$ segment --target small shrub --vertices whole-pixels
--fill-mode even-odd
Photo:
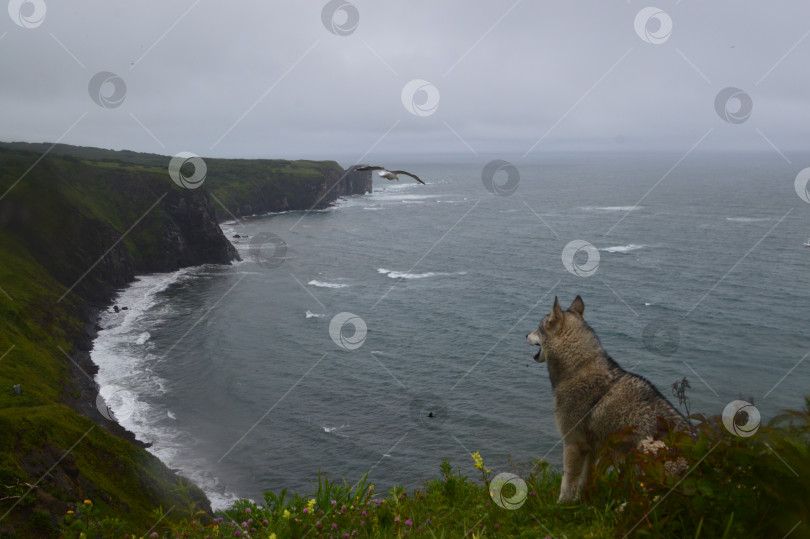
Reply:
[[[719,416],[711,418],[699,417],[703,421],[695,427],[696,439],[684,433],[671,433],[665,440],[668,449],[653,453],[615,450],[624,443],[622,432],[614,436],[609,447],[602,454],[596,469],[595,489],[589,498],[595,505],[611,498],[622,499],[617,527],[618,535],[692,537],[784,537],[798,522],[807,522],[810,514],[810,417],[806,409],[802,412],[788,412],[773,419],[748,438],[734,436],[725,429]],[[679,473],[672,473],[672,465],[684,458],[688,466]]]

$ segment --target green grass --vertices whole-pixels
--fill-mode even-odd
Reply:
[[[410,493],[397,486],[382,494],[363,476],[357,483],[335,482],[320,473],[309,493],[265,492],[261,504],[242,499],[208,523],[199,520],[192,505],[186,508],[187,518],[152,529],[155,537],[259,537],[263,538],[322,537],[508,537],[603,538],[614,537],[731,538],[810,537],[810,397],[806,409],[777,417],[750,438],[733,437],[717,418],[701,418],[694,439],[684,433],[672,433],[666,438],[667,448],[651,455],[627,449],[628,432],[616,433],[599,456],[592,483],[579,504],[561,505],[556,502],[562,475],[540,460],[511,470],[526,484],[525,495],[509,484],[493,496],[489,491],[495,474],[486,468],[482,459],[460,463],[455,470],[446,460],[437,468],[437,478]],[[78,507],[61,524],[65,537],[79,536],[80,531],[105,527],[95,508]],[[121,529],[119,535],[143,536],[149,529]],[[682,468],[678,472],[671,469],[673,462]]]
[[[339,178],[344,170],[334,161],[289,160],[277,159],[225,159],[205,158],[207,173],[204,186],[224,207],[217,203],[213,205],[218,221],[231,220],[231,213],[239,215],[294,209],[309,209],[321,193],[326,180]],[[50,152],[50,156],[61,156],[60,168],[66,169],[68,163],[79,168],[91,161],[99,175],[121,177],[122,180],[134,173],[155,175],[165,177],[170,157],[162,155],[57,144]],[[119,188],[111,189],[85,176],[74,187],[81,192],[90,194],[86,198],[94,201],[97,216],[113,220],[119,219],[112,210],[121,207],[120,200],[125,191]],[[0,143],[0,149],[29,152],[36,157],[49,148],[49,144]],[[74,201],[80,208],[86,204],[82,197]],[[317,207],[325,207],[330,200],[327,196]],[[128,182],[121,181],[122,187]],[[120,220],[116,224],[128,221]]]

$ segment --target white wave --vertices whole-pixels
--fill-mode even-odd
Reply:
[[[133,401],[125,403],[110,403],[112,412],[120,419],[119,423],[142,440],[148,427],[145,418],[151,415],[152,411],[142,397],[163,393],[163,380],[151,372],[149,365],[156,359],[144,345],[152,337],[146,327],[155,323],[154,317],[160,312],[167,313],[168,309],[161,305],[159,294],[174,284],[182,282],[193,276],[194,268],[188,268],[171,273],[153,274],[139,277],[115,297],[113,303],[129,307],[117,313],[106,311],[100,314],[99,324],[103,327],[94,342],[90,358],[99,367],[95,379],[100,387],[119,386],[132,393]],[[126,409],[115,409],[125,405]]]
[[[596,206],[580,207],[579,209],[586,211],[624,211],[622,212],[634,211],[642,208],[642,206],[633,205],[635,206],[617,206],[595,207]]]
[[[126,310],[121,309],[119,313],[108,311],[102,313],[99,321],[101,326],[107,328],[99,332],[96,343],[102,345],[120,341],[137,342],[144,332],[140,325],[140,320],[144,313],[155,306],[158,302],[157,295],[173,284],[181,282],[193,276],[193,268],[187,268],[170,273],[151,274],[138,277],[126,288],[118,293],[113,302],[114,305],[127,306]],[[104,366],[98,363],[94,354],[90,355],[102,371]]]
[[[220,276],[226,273],[233,275],[265,275],[261,272],[243,271],[231,271],[230,268],[222,267],[220,272],[195,272],[195,276]],[[238,261],[234,261],[232,265],[236,265]]]
[[[242,499],[234,493],[228,492],[220,493],[205,487],[205,483],[203,483],[192,475],[193,483],[200,487],[205,493],[211,504],[212,511],[222,511],[232,507],[237,500]]]
[[[391,191],[393,192],[398,191],[408,190],[418,188],[422,188],[420,184],[416,182],[409,179],[407,182],[397,183],[390,183],[386,182],[383,187],[377,189],[371,194],[383,193]]]
[[[428,195],[406,194],[380,194],[375,196],[371,196],[372,199],[383,201],[398,201],[402,202],[405,201],[410,202],[423,201],[438,198],[442,195]]]
[[[650,306],[654,304],[650,302],[649,302],[644,302],[645,307],[646,306]]]
[[[310,280],[307,284],[312,286],[324,288],[345,288],[350,285],[342,284],[332,283],[316,280]]]
[[[186,458],[182,460],[177,459],[177,466],[169,466],[174,469],[180,469],[183,476],[188,478],[194,484],[203,490],[209,500],[214,511],[222,511],[232,506],[241,497],[229,489],[227,484],[224,484],[210,471],[212,464],[205,459],[199,458]],[[179,448],[181,453],[188,453],[187,449]],[[159,454],[158,458],[163,459]]]
[[[323,317],[326,315],[324,314],[313,313],[309,310],[307,310],[306,313],[306,318],[314,318]]]
[[[726,217],[726,220],[734,222],[746,222],[744,223],[753,222],[757,222],[772,221],[774,218],[766,217],[755,218],[751,217]]]
[[[138,440],[152,444],[147,450],[171,468],[179,470],[205,492],[215,509],[224,509],[238,498],[209,473],[210,464],[188,456],[188,448],[198,442],[191,435],[177,428],[176,417],[172,411],[154,406],[150,400],[167,392],[165,381],[153,372],[152,367],[159,359],[144,345],[151,336],[147,328],[153,327],[172,310],[160,294],[173,285],[196,277],[197,273],[211,270],[211,266],[183,269],[172,273],[152,274],[139,277],[115,297],[114,304],[129,307],[119,312],[105,311],[100,314],[99,323],[104,329],[99,331],[91,352],[91,359],[99,367],[95,379],[100,388],[111,387],[127,390],[127,398],[106,399],[105,405],[109,406],[121,426],[133,433]]]
[[[637,250],[646,247],[645,245],[629,244],[628,245],[607,247],[599,249],[599,250],[612,253],[625,253]]]
[[[333,427],[321,426],[324,431],[324,432],[332,434],[333,433],[338,436],[345,437],[349,437],[336,431],[342,429],[348,425],[345,425],[345,424],[338,427]]]
[[[378,268],[378,272],[385,275],[390,278],[415,279],[419,279],[437,276],[465,275],[467,272],[435,272],[415,273],[411,273],[395,271],[382,268]]]

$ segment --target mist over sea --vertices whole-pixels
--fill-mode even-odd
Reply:
[[[207,266],[141,277],[115,300],[128,310],[104,313],[92,357],[100,368],[97,378],[117,418],[166,463],[201,485],[217,508],[240,496],[261,499],[262,490],[310,490],[319,470],[352,483],[367,471],[380,492],[396,483],[411,488],[436,475],[442,458],[473,476],[471,452],[479,451],[493,472],[508,470],[510,458],[519,463],[543,457],[560,466],[561,454],[546,366],[533,362],[525,336],[549,310],[556,294],[565,308],[580,293],[586,304],[585,316],[612,357],[625,368],[649,378],[672,402],[670,385],[687,376],[692,412],[719,414],[730,400],[752,398],[765,423],[783,408],[799,408],[808,389],[810,338],[810,249],[802,246],[810,234],[810,207],[793,190],[797,168],[774,154],[693,154],[676,166],[682,154],[570,154],[550,155],[531,165],[514,161],[520,182],[509,184],[504,170],[495,176],[496,195],[484,186],[481,163],[384,163],[418,173],[428,183],[375,181],[374,194],[349,198],[324,211],[269,215],[221,225],[245,261],[228,267]],[[581,248],[564,264],[563,251],[573,241]],[[343,332],[329,325],[342,312]]]

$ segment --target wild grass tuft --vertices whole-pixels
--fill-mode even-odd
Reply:
[[[364,474],[355,484],[332,480],[320,472],[310,494],[264,492],[263,504],[242,499],[207,523],[191,510],[185,519],[158,525],[151,532],[156,537],[350,538],[355,537],[538,537],[542,538],[673,537],[682,538],[807,537],[810,533],[810,397],[805,410],[784,412],[748,438],[734,436],[725,429],[720,418],[696,417],[695,434],[672,432],[665,438],[666,447],[652,453],[627,449],[627,432],[616,433],[599,456],[592,483],[579,504],[557,505],[561,475],[545,461],[528,462],[511,470],[527,483],[525,502],[515,510],[504,509],[492,499],[488,483],[491,473],[484,465],[484,458],[477,452],[458,469],[445,460],[438,466],[437,477],[410,493],[396,485],[382,496]],[[89,537],[89,532],[118,534],[122,528],[112,520],[100,520],[92,511],[81,511],[80,503],[75,514],[65,518],[64,537],[81,530]],[[95,518],[98,526],[78,525],[77,520]]]

